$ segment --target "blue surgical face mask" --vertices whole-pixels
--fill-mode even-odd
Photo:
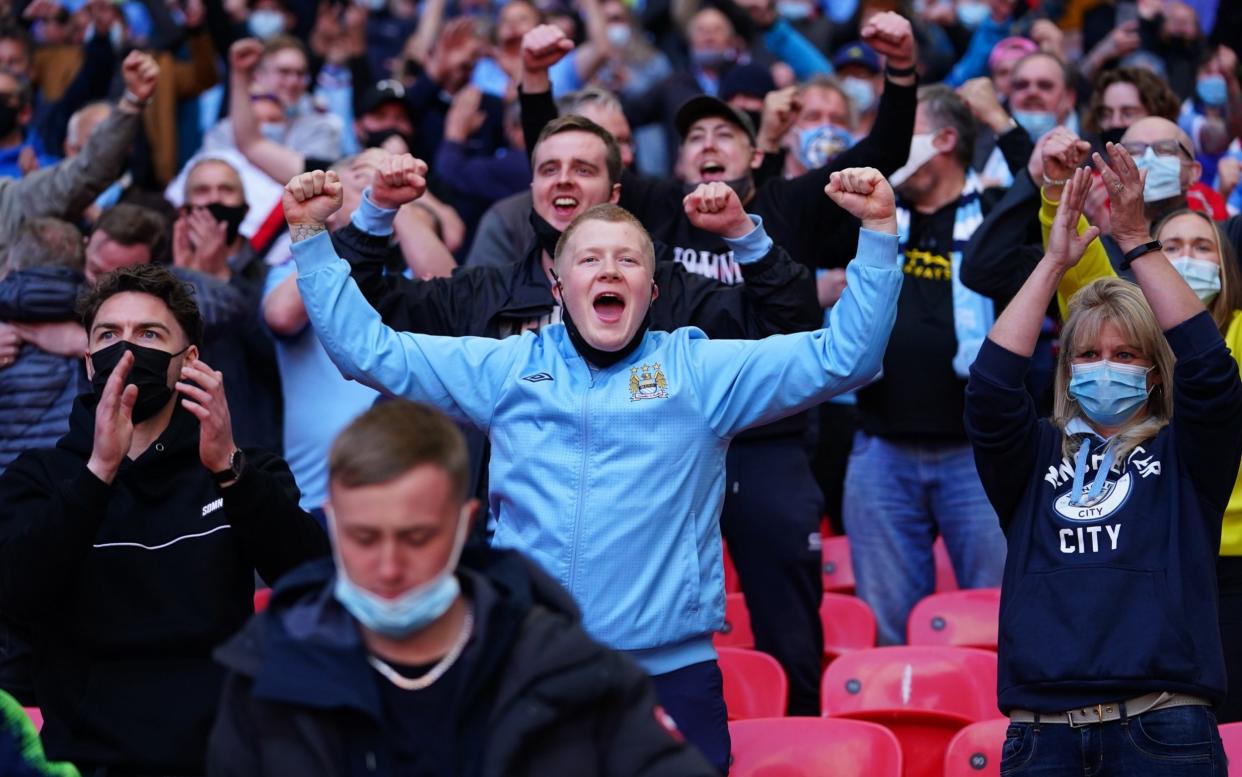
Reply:
[[[991,11],[988,3],[971,0],[959,0],[956,9],[956,15],[959,23],[966,28],[973,29],[982,24],[990,15]]]
[[[797,130],[797,141],[796,152],[799,162],[808,170],[817,169],[826,165],[841,153],[854,145],[855,139],[847,130],[830,124],[816,126]]]
[[[275,122],[266,122],[260,124],[260,134],[267,139],[277,143],[283,143],[285,138],[286,128],[283,123]]]
[[[811,14],[811,6],[801,0],[777,0],[775,7],[778,15],[783,18],[792,21],[799,21],[808,18]]]
[[[606,28],[606,34],[609,41],[612,45],[619,47],[624,47],[630,42],[632,35],[630,24],[621,22],[608,24]]]
[[[841,88],[850,99],[859,113],[866,113],[876,104],[876,89],[870,80],[852,77],[846,77],[841,80]]]
[[[1136,159],[1135,163],[1138,169],[1148,171],[1144,187],[1144,202],[1148,203],[1162,201],[1183,195],[1181,184],[1181,163],[1177,157],[1157,155],[1149,146],[1142,156]]]
[[[250,31],[255,37],[266,40],[283,32],[285,23],[284,15],[278,11],[266,10],[253,11],[249,17],[247,24]]]
[[[1172,260],[1172,264],[1191,289],[1206,306],[1218,295],[1221,290],[1220,268],[1216,263],[1187,256],[1182,256]]]
[[[1017,124],[1025,130],[1033,141],[1037,141],[1057,126],[1058,122],[1055,113],[1044,111],[1029,111],[1013,110],[1012,116]]]
[[[1147,386],[1147,374],[1150,368],[1101,360],[1097,362],[1078,364],[1073,364],[1069,395],[1077,401],[1084,414],[1091,420],[1102,426],[1116,426],[1130,419],[1144,404],[1149,394]]]
[[[710,68],[715,69],[732,62],[736,59],[736,53],[730,49],[700,49],[692,52],[692,57],[696,66],[700,68]]]
[[[468,531],[468,510],[464,508],[459,515],[454,545],[447,565],[435,577],[408,590],[393,599],[383,598],[361,587],[349,579],[336,546],[336,574],[334,596],[364,628],[391,639],[402,639],[428,626],[446,613],[459,596],[461,590],[455,571]],[[333,535],[336,536],[335,517],[328,511],[329,519],[333,525]]]
[[[1196,93],[1199,98],[1206,106],[1215,107],[1222,107],[1227,103],[1228,93],[1226,78],[1218,74],[1212,74],[1199,77],[1196,84]]]

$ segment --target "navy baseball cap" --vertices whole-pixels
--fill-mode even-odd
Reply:
[[[837,50],[830,61],[833,67],[838,69],[851,65],[859,65],[877,73],[883,69],[879,55],[867,44],[860,42],[855,42],[846,45]]]

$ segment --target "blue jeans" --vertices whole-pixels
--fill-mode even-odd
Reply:
[[[1227,763],[1214,714],[1207,706],[1185,706],[1147,712],[1133,718],[1076,728],[1063,724],[1035,723],[1011,723],[1003,746],[1000,773],[1002,777],[1227,777]]]
[[[996,587],[1001,584],[1007,545],[996,516],[982,488],[969,444],[898,443],[860,432],[856,434],[845,480],[843,516],[850,545],[858,595],[872,608],[878,620],[878,641],[881,645],[904,644],[909,612],[919,600],[935,591],[933,544],[938,534],[944,537],[960,588]]]

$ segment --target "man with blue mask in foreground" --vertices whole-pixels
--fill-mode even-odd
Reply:
[[[210,775],[341,775],[363,770],[377,775],[655,775],[707,777],[713,770],[679,735],[658,705],[650,681],[634,663],[592,641],[582,629],[576,608],[564,590],[518,553],[471,548],[459,564],[479,500],[468,498],[468,458],[463,435],[447,417],[428,406],[397,400],[379,404],[352,422],[334,442],[329,458],[329,518],[337,565],[321,559],[293,572],[275,591],[268,609],[217,655],[231,671],[210,745]]]
[[[743,431],[795,413],[874,379],[893,321],[902,276],[896,264],[896,226],[892,190],[877,170],[859,167],[834,173],[825,193],[862,222],[858,254],[847,270],[848,287],[831,314],[831,328],[752,341],[710,340],[691,326],[670,333],[649,331],[651,302],[658,296],[652,239],[628,212],[609,203],[593,206],[570,222],[554,249],[552,272],[564,322],[503,339],[437,337],[396,331],[384,325],[350,277],[350,265],[336,255],[322,223],[341,206],[341,184],[332,171],[303,174],[287,184],[284,200],[304,306],[321,341],[343,375],[390,394],[427,401],[487,434],[492,445],[489,476],[491,514],[499,520],[493,544],[527,552],[576,598],[591,636],[634,657],[653,677],[661,701],[678,725],[720,771],[728,770],[729,744],[721,678],[710,636],[723,625],[724,596],[719,519],[725,491],[725,458],[733,438]],[[732,237],[744,262],[771,249],[761,221],[747,216],[731,189],[686,201],[702,223]],[[412,169],[407,184],[421,192],[426,182]]]

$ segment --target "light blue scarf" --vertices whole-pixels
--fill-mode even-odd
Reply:
[[[954,370],[959,377],[966,379],[969,374],[969,369],[995,320],[995,312],[992,300],[967,288],[961,281],[962,250],[984,219],[980,200],[981,180],[973,170],[968,170],[966,182],[957,206],[950,257],[954,326],[957,348],[953,361]],[[897,259],[900,267],[906,262],[905,251],[909,247],[910,211],[899,203],[897,209],[899,248]]]

